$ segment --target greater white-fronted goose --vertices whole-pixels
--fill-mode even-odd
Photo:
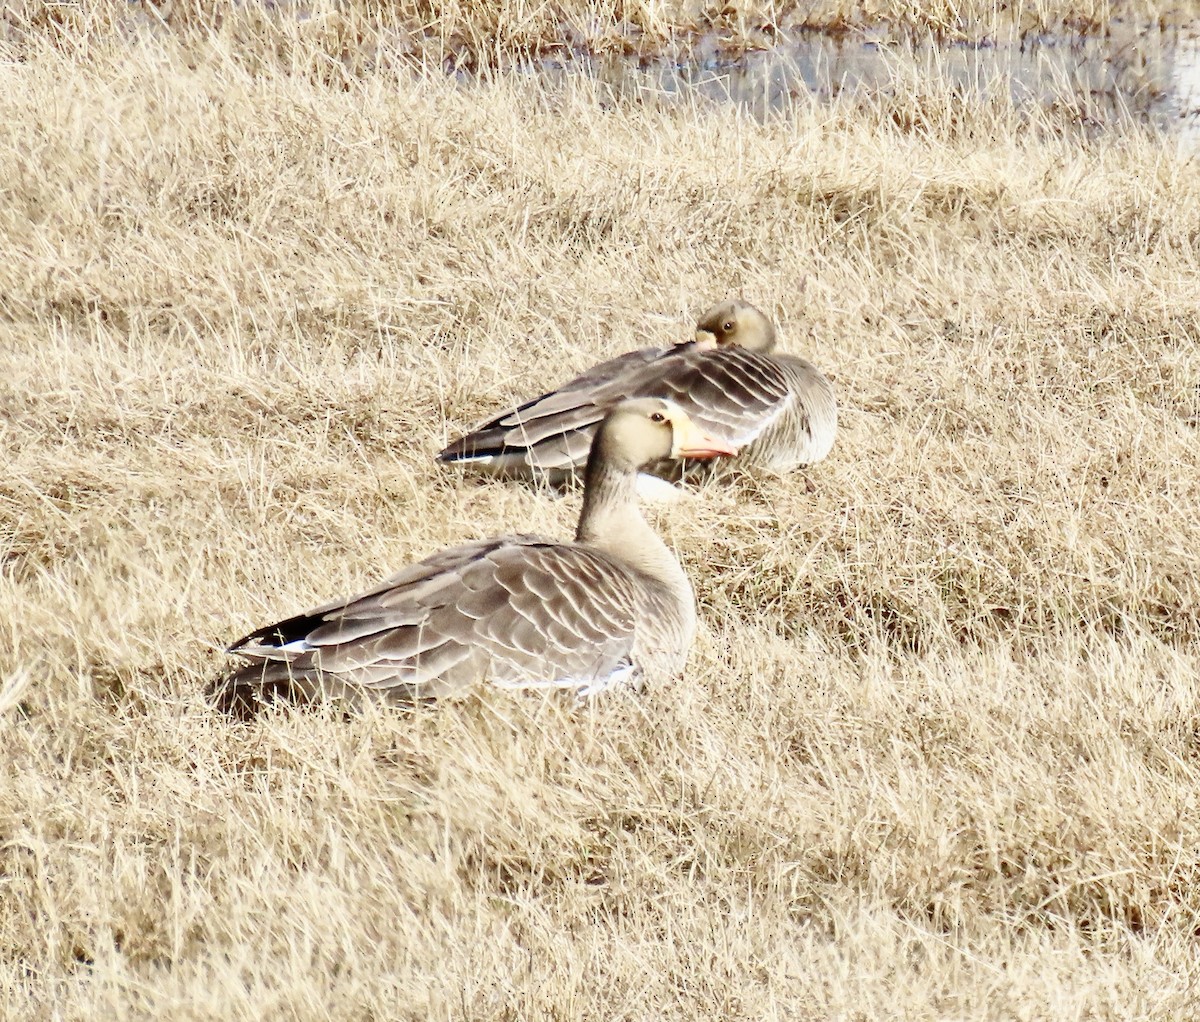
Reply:
[[[364,594],[326,605],[259,630],[237,641],[227,651],[254,661],[213,685],[216,705],[243,714],[265,699],[279,694],[305,702],[328,696],[355,703],[366,697],[400,704],[458,694],[483,681],[505,687],[563,687],[588,695],[637,678],[670,676],[680,671],[694,635],[696,618],[693,589],[673,553],[644,519],[635,499],[636,476],[645,465],[667,458],[705,458],[736,453],[732,445],[703,433],[676,404],[656,398],[620,402],[598,427],[587,466],[583,505],[574,542],[557,542],[529,536],[508,536],[449,548],[403,570]]]
[[[501,415],[447,446],[437,458],[501,477],[545,478],[554,483],[573,476],[583,465],[597,425],[616,403],[630,397],[654,397],[675,400],[702,429],[741,448],[734,463],[783,470],[822,461],[832,448],[837,424],[837,407],[832,387],[824,375],[806,359],[774,352],[777,337],[772,322],[761,311],[744,301],[728,301],[712,307],[698,321],[695,340],[669,348],[636,350],[596,366],[562,386]]]

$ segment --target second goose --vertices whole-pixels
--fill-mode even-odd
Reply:
[[[599,422],[619,401],[636,396],[672,399],[705,431],[741,449],[735,463],[784,470],[817,462],[829,455],[837,428],[837,406],[832,387],[824,375],[806,359],[775,352],[776,332],[771,320],[749,302],[729,301],[710,308],[697,323],[695,340],[667,348],[637,350],[603,363],[556,389],[502,414],[446,447],[437,458],[501,477],[544,478],[553,483],[569,479],[582,468]]]

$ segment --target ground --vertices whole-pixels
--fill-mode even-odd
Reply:
[[[60,36],[0,66],[0,599],[0,1016],[36,1019],[1025,1019],[1196,1018],[1200,919],[1200,350],[1200,177],[1178,142],[1129,128],[1086,138],[1061,110],[1033,116],[918,79],[891,95],[794,108],[763,125],[719,103],[609,103],[584,80],[552,90],[524,77],[465,87],[437,73],[326,74],[320,45],[282,50],[223,31],[211,37]],[[636,697],[570,703],[494,692],[410,714],[273,711],[246,725],[213,714],[201,692],[228,664],[221,647],[254,627],[363,586],[442,545],[514,529],[568,537],[580,502],[446,472],[430,460],[449,437],[503,405],[630,347],[681,340],[705,305],[733,294],[752,299],[780,322],[783,345],[828,370],[842,403],[841,433],[830,459],[804,473],[711,483],[654,516],[695,581],[703,625],[684,678]]]

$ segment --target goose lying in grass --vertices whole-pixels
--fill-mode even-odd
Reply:
[[[501,415],[447,446],[437,458],[504,478],[544,478],[553,484],[569,479],[582,468],[599,421],[621,400],[633,397],[654,397],[674,400],[698,425],[713,436],[741,448],[733,463],[781,471],[818,462],[829,454],[836,433],[837,409],[832,387],[823,374],[805,359],[775,352],[776,336],[773,324],[760,310],[743,301],[729,301],[710,308],[697,323],[696,340],[669,348],[636,350],[596,366],[560,387]]]
[[[736,453],[732,445],[703,433],[677,405],[657,398],[619,402],[596,430],[586,474],[583,506],[574,543],[510,535],[447,549],[405,569],[360,596],[340,600],[261,629],[237,641],[227,651],[253,661],[213,685],[214,703],[228,711],[244,713],[277,694],[307,702],[329,696],[353,704],[365,697],[399,703],[457,695],[484,681],[503,687],[562,687],[586,696],[619,684],[674,675],[681,670],[696,630],[694,591],[676,557],[643,517],[635,498],[635,479],[645,465],[669,458],[705,458]]]

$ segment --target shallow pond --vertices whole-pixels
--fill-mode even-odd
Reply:
[[[732,52],[713,37],[704,37],[684,56],[639,57],[574,54],[517,65],[522,71],[554,79],[577,74],[592,76],[616,98],[683,102],[695,95],[732,102],[761,118],[788,109],[793,103],[902,94],[917,85],[935,83],[946,95],[987,98],[1006,94],[1019,109],[1054,108],[1090,132],[1135,123],[1182,135],[1191,144],[1200,139],[1200,32],[1173,30],[1141,33],[1116,26],[1108,35],[1032,35],[1015,42],[995,44],[914,44],[889,40],[884,34],[839,37],[809,32],[767,49]]]

